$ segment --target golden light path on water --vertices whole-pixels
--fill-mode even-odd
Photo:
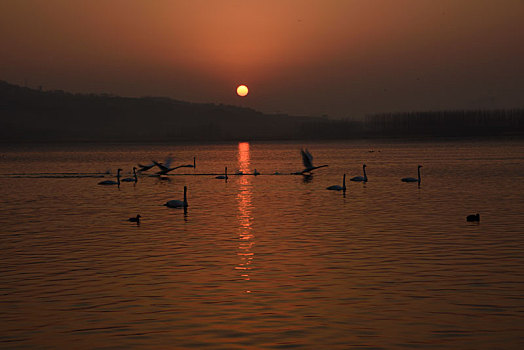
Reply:
[[[252,224],[253,218],[251,213],[252,205],[251,176],[241,176],[239,178],[239,192],[237,196],[238,206],[238,217],[239,238],[238,255],[240,259],[239,263],[236,269],[240,271],[242,279],[249,281],[250,277],[249,272],[254,256],[252,249],[255,237],[252,232]],[[250,173],[250,146],[248,142],[242,142],[238,144],[238,154],[237,158],[239,171],[245,174]],[[249,293],[251,292],[248,288],[245,292]]]

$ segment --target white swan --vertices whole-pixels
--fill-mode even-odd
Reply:
[[[313,157],[310,152],[306,149],[301,149],[302,160],[304,165],[305,169],[299,172],[296,172],[292,174],[299,175],[303,175],[306,173],[311,173],[311,171],[319,168],[326,167],[329,165],[314,166],[312,162],[313,162]]]
[[[98,183],[98,185],[120,185],[120,172],[123,170],[119,168],[117,171],[117,181],[111,180],[105,180]]]
[[[363,164],[363,175],[365,176],[356,176],[350,179],[350,181],[363,182],[367,182],[368,180],[366,173],[366,164]]]
[[[418,182],[420,184],[421,181],[420,168],[423,166],[419,165],[417,170],[418,174],[418,178],[408,177],[402,178],[401,181],[404,182]]]
[[[328,190],[338,191],[342,191],[345,192],[346,190],[346,174],[344,174],[343,177],[343,184],[342,186],[338,185],[333,185],[326,188]]]
[[[124,182],[135,182],[135,184],[138,180],[136,172],[136,167],[133,167],[133,172],[134,176],[133,177],[125,178],[120,181]]]
[[[227,171],[227,167],[225,167],[225,171],[224,175],[219,175],[214,178],[218,179],[223,179],[227,180],[228,178]]]
[[[187,196],[187,186],[184,186],[184,194],[183,201],[179,200],[172,200],[168,201],[163,205],[171,208],[186,208],[188,207]]]

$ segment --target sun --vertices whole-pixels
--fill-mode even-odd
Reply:
[[[245,85],[239,85],[237,88],[237,95],[243,97],[245,97],[248,93],[249,91],[247,86]]]

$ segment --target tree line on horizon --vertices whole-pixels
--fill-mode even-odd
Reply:
[[[3,142],[150,142],[268,140],[316,140],[372,138],[423,138],[446,137],[522,137],[524,133],[524,109],[463,111],[440,111],[397,113],[385,113],[367,116],[358,120],[345,119],[340,120],[323,117],[292,116],[284,114],[265,114],[248,108],[219,104],[192,103],[160,97],[129,98],[106,94],[74,94],[61,91],[45,91],[14,85],[0,81],[0,137]]]

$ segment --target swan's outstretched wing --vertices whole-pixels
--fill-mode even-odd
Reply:
[[[302,158],[303,164],[306,169],[313,168],[313,162],[312,164],[313,158],[313,157],[309,152],[307,149],[301,149]]]
[[[143,165],[139,163],[138,166],[141,168],[137,170],[140,172],[146,171],[150,169],[154,166],[156,165],[154,163],[147,165]]]
[[[164,162],[163,164],[166,168],[170,168],[171,163],[172,161],[172,157],[170,156],[168,156]]]
[[[164,165],[165,164],[159,163],[153,160],[154,165],[155,165],[162,171],[167,171],[168,169],[169,168]]]

